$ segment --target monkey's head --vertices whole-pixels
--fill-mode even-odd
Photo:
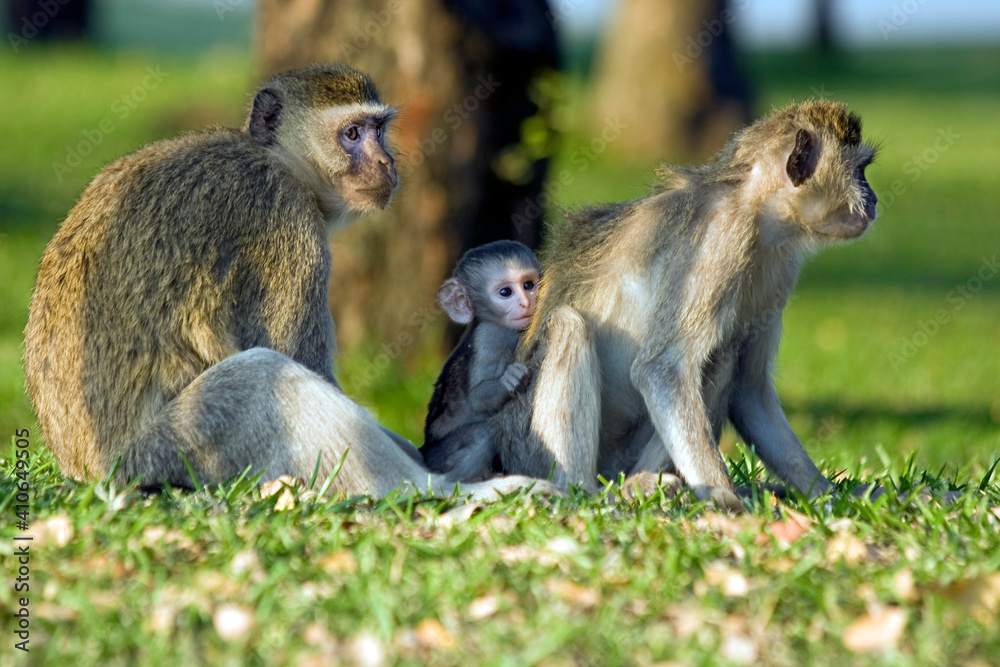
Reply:
[[[321,209],[330,221],[343,220],[385,208],[399,183],[392,151],[385,134],[396,112],[383,104],[372,80],[366,75],[345,65],[314,65],[280,74],[263,84],[255,97],[245,129],[257,144],[270,149],[285,161],[308,185],[316,190]]]
[[[498,241],[483,245],[468,251],[457,264],[452,277],[438,289],[439,302],[454,322],[465,324],[478,320],[488,321],[509,329],[520,331],[528,326],[535,309],[541,272],[541,268],[533,252],[521,243],[510,241]]]
[[[875,218],[877,198],[866,178],[865,169],[874,161],[876,149],[862,141],[860,116],[848,111],[842,103],[813,100],[777,111],[740,133],[733,164],[752,165],[748,181],[751,190],[762,194],[766,213],[761,220],[786,227],[777,233],[803,235],[807,240],[822,241],[845,240],[860,236]]]

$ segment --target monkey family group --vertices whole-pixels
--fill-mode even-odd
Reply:
[[[449,317],[467,328],[435,384],[421,448],[382,427],[338,387],[333,366],[335,331],[327,300],[331,261],[327,235],[349,222],[390,205],[399,182],[388,132],[395,116],[368,75],[343,65],[314,65],[277,75],[260,86],[243,129],[214,129],[153,143],[108,165],[87,187],[46,249],[33,293],[24,346],[25,383],[49,447],[65,475],[80,479],[114,477],[147,488],[219,483],[249,470],[266,480],[333,476],[330,491],[381,497],[406,481],[430,492],[488,500],[527,486],[535,493],[563,494],[571,484],[596,493],[601,476],[649,490],[659,484],[690,487],[697,497],[737,511],[747,490],[735,486],[717,444],[728,420],[774,475],[801,494],[820,495],[831,488],[788,424],[770,379],[781,321],[806,249],[861,236],[875,217],[876,198],[864,175],[876,151],[863,141],[860,118],[837,102],[811,101],[781,109],[738,132],[709,165],[666,168],[654,194],[636,201],[598,205],[578,211],[556,231],[540,262],[529,248],[508,240],[468,250],[437,294]]]

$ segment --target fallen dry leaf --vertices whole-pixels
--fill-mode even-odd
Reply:
[[[705,581],[711,586],[719,588],[723,594],[729,597],[743,597],[747,595],[750,589],[749,583],[742,573],[717,561],[709,564],[705,573]]]
[[[783,519],[768,522],[763,528],[766,532],[762,532],[754,541],[759,545],[764,545],[769,542],[768,533],[780,542],[786,545],[793,543],[811,529],[813,521],[807,516],[788,508],[782,508]]]
[[[31,613],[39,618],[52,623],[68,623],[76,621],[79,616],[79,611],[66,605],[62,604],[43,601],[35,605]]]
[[[143,532],[143,537],[142,542],[144,546],[151,548],[158,546],[162,542],[165,544],[172,544],[181,549],[200,552],[201,548],[195,544],[187,534],[175,529],[168,529],[164,526],[160,525],[153,525],[147,527]]]
[[[345,646],[345,652],[350,664],[356,667],[380,667],[386,663],[386,649],[380,640],[369,632],[363,631],[349,638]]]
[[[521,545],[509,545],[511,546],[502,547],[498,552],[501,561],[508,565],[530,561],[532,557],[532,552],[527,546]]]
[[[485,506],[478,503],[467,503],[458,506],[436,517],[434,521],[435,525],[444,528],[449,528],[457,524],[465,523],[477,512]]]
[[[213,615],[213,625],[218,635],[223,639],[229,641],[235,641],[247,637],[253,629],[255,624],[253,611],[246,607],[226,603],[217,607]]]
[[[481,620],[493,616],[499,610],[500,600],[496,594],[490,593],[473,600],[469,605],[468,614],[472,620]]]
[[[208,571],[199,573],[194,584],[190,589],[202,595],[206,595],[211,599],[227,598],[235,595],[240,591],[240,586],[231,578],[218,571]]]
[[[694,522],[696,528],[701,529],[706,528],[719,535],[725,537],[734,538],[742,533],[753,532],[759,532],[764,520],[753,516],[731,517],[721,513],[707,513]]]
[[[978,621],[984,624],[995,622],[996,617],[1000,609],[1000,573],[992,573],[954,582],[939,590],[942,595],[951,600],[967,613]]]
[[[613,585],[627,585],[631,580],[625,570],[626,566],[624,557],[619,550],[609,549],[600,566],[600,571],[601,577],[604,581]]]
[[[632,598],[621,608],[628,613],[638,617],[645,616],[649,610],[649,604],[647,600],[643,598]]]
[[[544,587],[547,592],[585,610],[595,608],[600,600],[600,596],[599,592],[592,588],[583,586],[567,580],[559,579],[550,579],[545,582]]]
[[[249,549],[245,549],[235,554],[230,563],[230,570],[236,576],[259,569],[260,563],[256,551]]]
[[[910,603],[915,602],[919,597],[912,570],[908,568],[905,568],[896,572],[893,578],[893,591],[900,600]]]
[[[745,634],[740,633],[738,634],[728,634],[724,637],[720,648],[720,652],[723,658],[736,664],[745,665],[753,664],[757,661],[758,655],[758,650],[756,645],[752,638]]]
[[[853,566],[868,558],[870,554],[869,545],[850,533],[843,532],[835,535],[827,542],[825,555],[827,560],[832,563],[842,559],[848,566]]]
[[[308,646],[319,646],[333,642],[335,642],[335,638],[330,634],[325,626],[317,622],[313,622],[304,629],[303,634],[303,639]]]
[[[580,546],[576,541],[568,537],[563,536],[553,538],[547,542],[543,548],[543,551],[554,556],[560,556],[567,557],[574,556],[580,551]]]
[[[702,629],[707,621],[706,614],[702,608],[688,605],[680,605],[669,608],[663,612],[663,616],[669,621],[677,635],[682,640],[686,640],[693,636],[698,630]]]
[[[786,544],[790,544],[798,539],[806,532],[806,528],[794,521],[790,520],[786,520],[769,523],[767,528],[776,539]]]
[[[842,517],[831,522],[828,526],[831,532],[837,533],[848,532],[854,527],[854,523],[850,518]]]
[[[880,609],[876,609],[855,620],[844,632],[842,640],[846,648],[856,653],[865,653],[881,649],[893,647],[897,644],[906,625],[906,616],[904,611],[897,607],[887,607]]]
[[[422,646],[429,648],[449,650],[455,647],[455,639],[448,631],[438,619],[426,618],[419,622],[416,627],[416,633],[418,640]]]
[[[296,503],[294,490],[300,491],[305,489],[305,482],[300,478],[288,475],[280,475],[278,478],[262,483],[260,487],[261,497],[268,498],[277,494],[280,494],[274,506],[275,510],[282,511],[294,508]]]
[[[793,559],[786,556],[782,556],[766,561],[763,565],[763,567],[766,571],[780,573],[785,573],[789,571],[794,567],[795,563]]]
[[[147,617],[149,628],[154,634],[169,634],[173,632],[176,617],[179,611],[178,605],[166,602],[161,602],[153,607],[150,613]]]
[[[74,535],[74,530],[72,522],[67,515],[53,515],[43,519],[37,520],[30,525],[22,536],[31,538],[30,545],[35,548],[40,548],[48,546],[64,547],[71,541]]]
[[[329,572],[353,575],[357,573],[358,569],[357,561],[353,553],[347,550],[341,550],[323,557],[320,563],[323,568]]]
[[[503,514],[498,514],[488,519],[488,525],[492,531],[502,534],[507,534],[513,531],[519,524],[517,520],[510,516]]]

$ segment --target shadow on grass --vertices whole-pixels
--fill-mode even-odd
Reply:
[[[899,422],[909,428],[927,427],[950,422],[961,424],[963,428],[997,428],[997,436],[1000,440],[1000,426],[994,418],[989,405],[971,406],[938,404],[906,406],[887,404],[859,404],[846,401],[811,401],[803,403],[788,402],[786,406],[791,413],[802,413],[809,416],[818,422],[827,419],[835,418],[847,425],[862,427],[871,422]]]
[[[0,231],[19,231],[36,232],[41,237],[48,238],[54,233],[74,203],[77,193],[68,196],[61,192],[55,193],[47,188],[16,180],[8,180],[0,184]]]
[[[1000,48],[985,46],[980,48],[944,49],[916,49],[908,48],[835,52],[826,56],[807,52],[771,52],[748,54],[749,72],[761,90],[769,88],[816,90],[817,96],[825,90],[839,91],[876,92],[887,95],[924,95],[979,94],[991,96],[1000,96]]]

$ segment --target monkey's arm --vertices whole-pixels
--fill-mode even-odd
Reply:
[[[285,206],[280,215],[274,214],[266,222],[265,238],[255,241],[260,247],[260,265],[270,267],[270,272],[246,276],[244,280],[251,284],[256,283],[264,294],[263,302],[257,307],[256,320],[262,323],[262,331],[250,333],[256,340],[246,347],[269,347],[294,359],[339,388],[334,376],[335,326],[328,304],[328,295],[331,258],[322,218],[315,205],[296,197]],[[295,248],[294,256],[290,256],[289,248]]]
[[[467,399],[469,367],[472,359],[471,332],[467,330],[447,360],[434,386],[425,422],[423,451],[436,446],[450,433],[468,421],[470,410]]]
[[[473,357],[469,375],[469,385],[468,400],[472,412],[482,415],[494,414],[510,399],[527,375],[528,369],[521,364],[512,363],[517,338],[487,325],[482,325],[477,328],[472,344]]]
[[[760,332],[746,344],[738,360],[729,407],[730,420],[748,446],[752,446],[768,468],[801,493],[816,496],[830,491],[831,485],[814,464],[793,432],[782,409],[770,376],[770,362],[780,337],[781,326],[779,321]]]
[[[469,403],[473,412],[483,415],[494,413],[509,400],[512,394],[503,384],[498,376],[492,379],[484,380],[471,387],[469,395]]]

